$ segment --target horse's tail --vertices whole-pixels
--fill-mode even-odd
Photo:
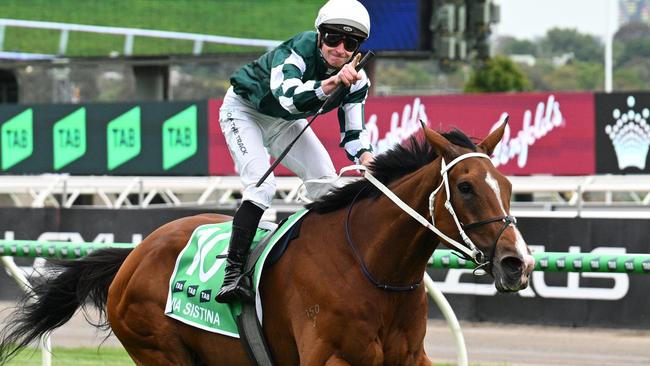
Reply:
[[[109,287],[121,265],[132,250],[131,248],[107,248],[95,251],[83,258],[76,260],[60,260],[52,261],[45,275],[40,283],[32,287],[32,291],[23,297],[7,323],[0,332],[0,363],[4,364],[15,355],[18,351],[52,330],[59,327],[69,321],[79,307],[83,307],[85,312],[85,302],[87,298],[99,311],[100,318],[97,324],[91,324],[98,328],[107,329],[109,326],[106,317],[106,304]],[[87,315],[86,319],[90,321]]]

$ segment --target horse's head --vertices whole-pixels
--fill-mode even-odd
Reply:
[[[511,182],[495,168],[489,157],[502,137],[508,120],[483,140],[474,150],[456,145],[440,134],[426,127],[425,132],[426,137],[441,158],[441,168],[442,182],[431,198],[431,215],[435,226],[446,235],[473,252],[473,260],[494,276],[496,289],[502,292],[517,291],[526,288],[535,262],[526,243],[516,226],[516,220],[509,214],[511,193]],[[447,246],[451,244],[443,240]]]

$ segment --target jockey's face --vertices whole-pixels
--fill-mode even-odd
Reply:
[[[321,51],[323,56],[325,60],[331,67],[339,69],[347,62],[348,62],[354,53],[356,49],[349,51],[345,46],[345,42],[342,40],[336,44],[330,43],[323,41],[321,43]]]

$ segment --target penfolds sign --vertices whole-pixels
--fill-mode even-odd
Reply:
[[[403,141],[420,130],[420,119],[435,130],[446,131],[457,128],[479,141],[496,127],[505,113],[509,115],[509,123],[501,143],[497,146],[492,157],[493,162],[504,173],[510,175],[550,174],[557,175],[586,175],[595,173],[594,120],[594,96],[590,93],[536,93],[498,94],[471,94],[418,97],[371,97],[365,102],[366,126],[375,151],[380,153]],[[209,104],[210,136],[210,173],[214,175],[232,175],[236,173],[218,123],[218,107],[221,101],[211,100]],[[340,135],[336,112],[317,117],[312,127],[330,154],[337,169],[350,164],[343,149],[339,147]],[[281,168],[275,172],[279,175],[291,174],[287,169]]]

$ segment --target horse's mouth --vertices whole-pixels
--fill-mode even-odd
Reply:
[[[493,270],[495,281],[495,287],[500,292],[515,292],[527,288],[530,275],[534,267],[534,259],[530,256],[523,258],[512,256],[506,256],[495,263]]]

